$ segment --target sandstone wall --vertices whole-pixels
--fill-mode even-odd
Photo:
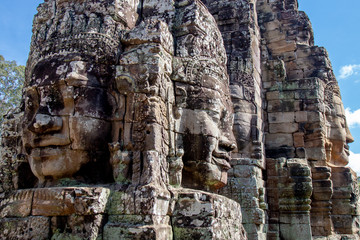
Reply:
[[[275,238],[298,239],[299,235],[303,239],[320,236],[329,236],[340,233],[354,234],[354,238],[358,237],[357,228],[347,231],[337,225],[345,221],[333,217],[337,211],[335,188],[333,186],[338,185],[338,180],[329,176],[335,176],[337,170],[344,174],[347,170],[337,168],[343,164],[333,156],[334,146],[329,128],[329,115],[344,119],[345,114],[337,84],[326,49],[314,45],[313,34],[310,21],[304,12],[299,11],[297,1],[258,1],[259,17],[259,23],[263,39],[262,46],[262,61],[264,97],[267,112],[265,145],[267,162],[267,172],[278,171],[279,160],[283,157],[286,166],[290,167],[293,161],[305,164],[306,173],[300,168],[290,172],[290,176],[297,180],[293,190],[301,191],[292,195],[282,193],[286,185],[280,184],[282,178],[289,178],[286,173],[268,174],[267,179],[269,210],[269,235]],[[346,132],[342,145],[349,143],[354,139]],[[292,203],[287,203],[287,210],[281,209],[281,205],[289,198],[293,198]],[[292,228],[293,224],[298,224],[303,226],[300,232]],[[351,223],[357,221],[356,215],[348,214]],[[345,208],[350,211],[355,208],[348,204]],[[347,128],[346,123],[343,128]],[[305,207],[299,209],[301,205]]]
[[[221,193],[239,202],[242,206],[243,222],[245,228],[250,239],[266,239],[266,212],[267,206],[265,202],[265,183],[263,179],[263,170],[265,169],[264,146],[264,134],[262,90],[261,69],[261,54],[260,47],[261,39],[258,21],[256,1],[204,1],[216,20],[223,37],[228,59],[228,72],[230,79],[230,86],[231,94],[234,110],[234,132],[237,144],[237,149],[232,155],[231,163],[233,168],[229,172],[229,177],[228,186],[221,190]]]
[[[359,193],[356,174],[347,166],[349,149],[347,144],[353,141],[347,125],[339,88],[326,49],[314,45],[313,29],[306,14],[298,10],[298,0],[230,0],[226,1],[204,0],[179,1],[59,0],[46,0],[38,9],[34,22],[31,49],[27,66],[23,102],[19,109],[8,115],[3,127],[0,177],[0,238],[11,239],[249,239],[257,240],[330,239],[359,239]]]

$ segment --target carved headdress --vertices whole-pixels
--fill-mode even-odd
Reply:
[[[35,17],[33,25],[33,34],[26,74],[28,78],[36,64],[44,60],[58,56],[64,56],[73,54],[89,57],[98,62],[110,63],[114,63],[119,52],[120,43],[119,38],[122,30],[130,28],[134,25],[137,17],[136,10],[136,4],[128,1],[110,0],[101,0],[97,1],[85,0],[45,0],[45,2],[39,5],[37,14]],[[128,15],[123,15],[124,8],[128,9]]]
[[[342,104],[340,90],[337,82],[335,81],[331,81],[326,84],[324,91],[324,101],[326,108],[327,113],[329,114],[342,115],[344,118],[344,112],[342,109]]]

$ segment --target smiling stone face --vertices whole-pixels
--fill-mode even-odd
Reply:
[[[120,51],[119,33],[124,30],[133,27],[138,16],[136,12],[137,1],[100,0],[96,1],[62,1],[48,0],[39,5],[37,14],[34,19],[31,47],[26,69],[24,96],[23,148],[28,158],[32,171],[39,181],[39,186],[46,186],[55,185],[61,178],[71,178],[86,183],[99,183],[112,181],[109,157],[108,143],[112,143],[112,120],[116,99],[115,95],[109,94],[114,90],[110,87],[114,80],[116,62]],[[126,10],[126,14],[121,14]]]
[[[327,162],[332,166],[346,166],[349,162],[349,155],[350,153],[348,144],[354,142],[354,140],[347,125],[345,116],[345,112],[342,101],[340,95],[340,91],[338,86],[336,82],[331,82],[326,85],[325,91],[325,101],[327,108],[325,125],[326,123],[326,128],[327,156]]]
[[[331,154],[328,160],[329,163],[336,166],[346,166],[349,162],[349,155],[350,153],[348,144],[353,142],[354,140],[350,132],[346,122],[345,116],[331,115],[327,115],[326,118],[327,127],[328,135],[327,139],[331,146]]]
[[[179,121],[177,129],[181,134],[184,150],[183,163],[184,161],[183,178],[183,186],[193,188],[207,190],[215,190],[224,186],[227,182],[227,171],[231,168],[230,163],[230,152],[236,148],[233,132],[232,134],[233,114],[226,73],[223,68],[215,66],[213,61],[209,60],[201,60],[190,66],[185,62],[183,62],[187,78],[188,83],[176,83],[176,94],[177,104],[181,109],[181,117]],[[189,71],[194,74],[189,74]]]
[[[201,92],[193,96],[189,104],[197,105],[194,109],[184,109],[183,116],[185,119],[183,128],[185,130],[183,139],[183,143],[185,151],[183,158],[184,163],[183,180],[184,186],[212,190],[223,187],[227,182],[227,171],[231,168],[230,163],[230,153],[235,147],[234,138],[232,132],[232,113],[228,99],[221,96],[218,91],[206,90],[207,94]],[[197,106],[199,101],[203,101],[203,103]]]
[[[59,58],[45,61],[37,65],[33,71],[31,80],[25,91],[25,117],[23,126],[24,130],[23,144],[27,154],[32,171],[39,180],[40,185],[48,185],[59,179],[67,177],[73,177],[85,182],[102,180],[106,182],[106,177],[102,179],[97,178],[107,171],[108,160],[109,156],[107,143],[111,142],[111,119],[115,102],[114,98],[107,89],[109,81],[108,76],[111,76],[111,70],[106,71],[108,75],[105,75],[101,66],[77,59],[67,58]],[[96,165],[98,173],[88,170],[84,176],[81,172],[81,167],[89,168]]]

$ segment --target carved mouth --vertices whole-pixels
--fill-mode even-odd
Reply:
[[[66,146],[70,144],[71,142],[69,137],[65,135],[61,134],[55,134],[53,135],[42,135],[35,138],[32,144],[33,147],[36,148],[47,148],[45,147],[56,148]]]
[[[350,153],[350,148],[348,144],[344,144],[344,150],[345,152],[349,157]]]
[[[71,150],[68,146],[48,146],[46,147],[39,147],[31,149],[31,153],[30,153],[34,159],[39,159],[37,160],[44,159],[51,159],[55,157],[59,157],[60,154],[61,156],[60,152]]]
[[[222,152],[213,152],[212,157],[212,158],[215,163],[223,168],[223,170],[227,171],[227,170],[231,169],[231,166],[229,162],[230,161],[230,157],[228,153]]]

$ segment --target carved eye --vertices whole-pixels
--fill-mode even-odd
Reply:
[[[221,121],[221,113],[220,113],[216,111],[207,111],[207,115],[210,117],[213,122],[218,123]]]
[[[35,88],[31,88],[26,91],[25,103],[25,107],[28,111],[32,111],[36,107],[38,99],[38,97],[37,90]]]

